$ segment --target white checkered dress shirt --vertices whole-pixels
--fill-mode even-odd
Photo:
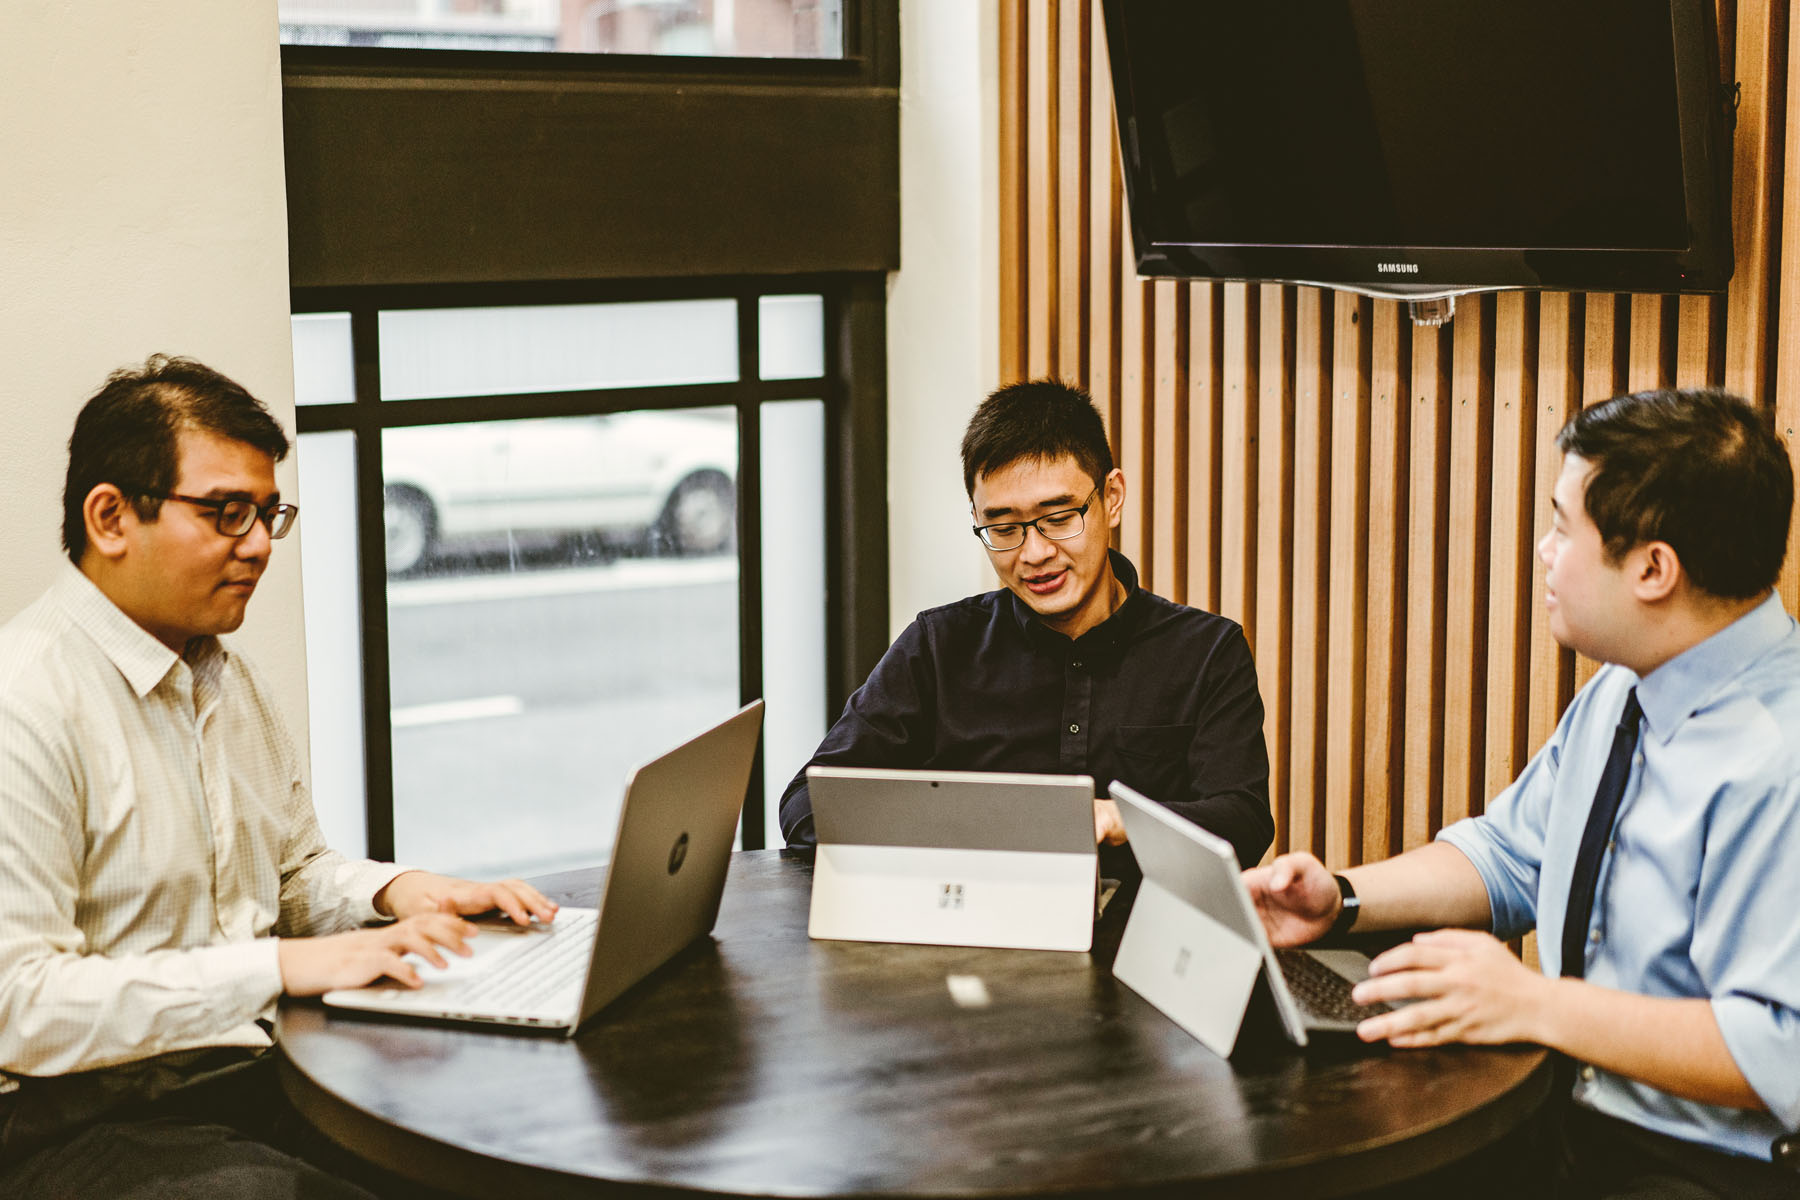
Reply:
[[[0,631],[0,1072],[29,1076],[76,1072],[204,1046],[269,1046],[269,1036],[255,1019],[269,1016],[281,989],[275,935],[303,936],[344,930],[378,918],[371,899],[401,868],[347,858],[325,847],[291,738],[247,660],[214,639],[198,641],[179,657],[133,622],[70,564],[55,584]]]

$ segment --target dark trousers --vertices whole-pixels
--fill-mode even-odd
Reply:
[[[1567,1104],[1556,1136],[1551,1143],[1555,1197],[1575,1200],[1771,1200],[1800,1197],[1800,1172],[1690,1143],[1602,1115],[1577,1105]]]
[[[1532,1121],[1467,1159],[1411,1181],[1358,1195],[1357,1200],[1514,1200],[1525,1197],[1553,1200],[1771,1200],[1800,1197],[1800,1172],[1682,1141],[1604,1116],[1568,1101],[1550,1103]]]
[[[199,1080],[164,1091],[139,1070],[26,1081],[18,1093],[0,1099],[0,1197],[107,1198],[122,1200],[173,1200],[195,1196],[228,1200],[372,1200],[375,1196],[415,1198],[436,1195],[371,1169],[315,1131],[288,1103],[278,1083],[272,1054],[245,1062],[237,1052],[221,1051],[198,1072]]]

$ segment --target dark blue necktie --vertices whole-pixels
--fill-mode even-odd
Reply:
[[[1623,796],[1639,734],[1642,712],[1633,687],[1628,693],[1623,713],[1591,808],[1574,867],[1564,923],[1561,950],[1561,976],[1581,978],[1585,973],[1585,947],[1599,872]]]

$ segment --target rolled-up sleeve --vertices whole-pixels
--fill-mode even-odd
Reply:
[[[1536,754],[1514,782],[1489,804],[1483,815],[1458,821],[1439,831],[1438,840],[1455,847],[1472,862],[1487,891],[1492,917],[1492,933],[1503,939],[1518,937],[1534,929],[1548,815],[1567,725],[1567,716],[1553,738]]]
[[[1789,1130],[1800,1129],[1800,925],[1789,889],[1796,863],[1800,863],[1800,779],[1794,779],[1772,792],[1735,794],[1714,809],[1698,891],[1691,958],[1707,988],[1719,1029],[1740,1071],[1774,1117]]]

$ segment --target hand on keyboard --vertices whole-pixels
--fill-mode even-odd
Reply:
[[[278,958],[284,992],[298,996],[318,995],[335,988],[363,987],[385,977],[409,987],[419,987],[422,981],[416,966],[405,958],[411,953],[440,968],[448,963],[442,949],[467,957],[471,952],[465,940],[476,933],[474,925],[448,913],[424,913],[388,925],[315,938],[283,938],[278,941]]]
[[[513,878],[491,883],[474,882],[421,871],[405,871],[392,880],[374,897],[377,911],[400,918],[426,913],[445,913],[467,916],[498,910],[518,924],[527,925],[534,919],[547,923],[553,920],[559,906],[529,884]]]
[[[446,972],[427,971],[424,976],[436,995],[436,1003],[457,1007],[526,1011],[552,1004],[560,997],[571,1006],[579,1000],[579,988],[591,957],[595,916],[592,910],[576,910],[552,927],[495,927],[509,932],[491,934],[499,944],[484,943],[475,962],[453,964]]]

